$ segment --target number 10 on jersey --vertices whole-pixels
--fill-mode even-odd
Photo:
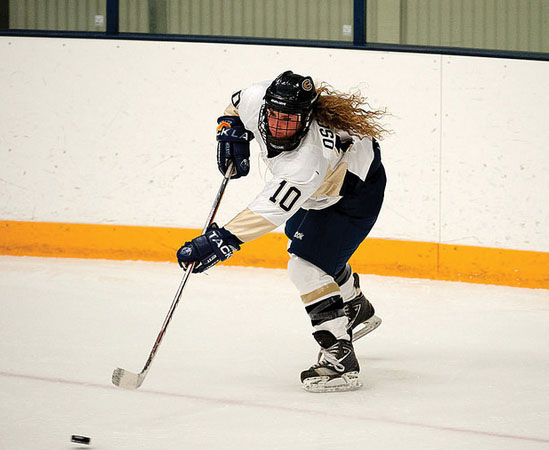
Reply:
[[[301,195],[301,192],[296,187],[292,186],[287,186],[287,181],[283,180],[273,195],[269,199],[272,203],[276,204],[285,211],[290,211],[297,201]]]

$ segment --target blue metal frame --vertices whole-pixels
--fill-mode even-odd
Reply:
[[[106,14],[107,18],[106,23],[106,33],[110,35],[118,35],[119,31],[119,0],[107,0],[106,7]]]
[[[353,0],[353,29],[354,33],[353,40],[353,46],[362,46],[366,44],[366,0]]]
[[[302,47],[313,47],[393,52],[399,52],[472,56],[515,59],[549,61],[549,53],[450,47],[439,47],[375,43],[366,42],[366,0],[354,0],[353,42],[312,40],[258,38],[242,37],[162,34],[132,33],[119,33],[119,0],[107,0],[107,21],[106,32],[55,31],[43,30],[0,30],[0,36],[46,37],[108,39],[155,41],[172,41],[210,43],[283,46]]]

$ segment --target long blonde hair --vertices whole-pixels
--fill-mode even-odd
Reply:
[[[365,97],[363,97],[359,91],[352,93],[342,93],[335,90],[325,83],[321,81],[315,90],[320,94],[317,102],[314,107],[314,116],[318,122],[331,128],[343,131],[360,138],[367,137],[382,139],[385,134],[390,133],[378,121],[388,113],[385,109],[371,109]]]

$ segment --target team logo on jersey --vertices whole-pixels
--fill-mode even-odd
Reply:
[[[306,91],[311,91],[313,87],[312,80],[308,78],[306,78],[302,83],[302,88]]]

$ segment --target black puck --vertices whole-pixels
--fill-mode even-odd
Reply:
[[[82,444],[89,444],[91,440],[90,438],[85,436],[79,435],[72,435],[71,438],[71,442]]]

